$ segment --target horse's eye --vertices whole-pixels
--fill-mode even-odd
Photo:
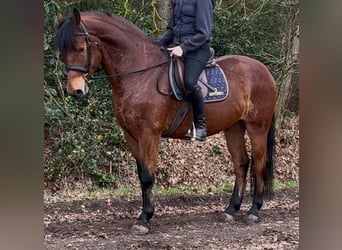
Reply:
[[[84,47],[79,47],[78,50],[78,52],[83,52],[84,51]]]

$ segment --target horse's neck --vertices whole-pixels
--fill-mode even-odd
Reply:
[[[107,56],[110,64],[115,64],[116,68],[119,72],[133,71],[141,68],[150,66],[153,62],[155,57],[156,57],[155,53],[158,47],[152,45],[152,43],[145,41],[134,40],[117,45],[115,43],[114,48],[112,43],[107,43],[106,48]]]
[[[162,58],[162,53],[159,51],[158,46],[141,31],[137,28],[134,30],[128,30],[125,27],[120,29],[120,26],[113,27],[109,25],[104,25],[106,30],[101,30],[102,36],[99,37],[103,45],[103,64],[105,71],[109,74],[128,72],[148,67],[159,62]]]

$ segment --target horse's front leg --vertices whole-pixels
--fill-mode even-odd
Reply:
[[[137,140],[131,136],[127,134],[125,135],[128,144],[135,159],[136,159],[137,165],[138,174],[140,182],[142,194],[142,211],[132,228],[132,233],[141,235],[149,233],[151,229],[151,225],[150,221],[153,216],[154,212],[154,207],[152,201],[152,189],[155,181],[155,177],[156,165],[160,140],[160,136],[153,135],[150,133],[142,133],[143,135]]]
[[[141,187],[142,195],[142,211],[132,229],[132,233],[137,234],[148,234],[151,229],[150,219],[153,217],[154,211],[154,206],[152,202],[152,190],[155,180],[155,172],[150,170],[152,169],[142,161],[142,162],[137,161],[137,165],[139,178]]]

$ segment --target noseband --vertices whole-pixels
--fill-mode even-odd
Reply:
[[[75,36],[85,36],[85,38],[87,46],[87,64],[85,67],[79,66],[74,66],[66,65],[65,67],[67,71],[76,71],[88,74],[89,72],[91,61],[91,45],[89,37],[89,34],[86,29],[82,21],[81,20],[80,24],[82,31],[83,32],[79,32],[75,33]]]

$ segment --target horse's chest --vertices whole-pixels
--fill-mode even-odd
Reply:
[[[135,112],[130,108],[120,102],[115,102],[114,105],[114,111],[115,117],[117,121],[122,128],[126,128],[130,127],[135,124],[137,120],[137,116]]]

